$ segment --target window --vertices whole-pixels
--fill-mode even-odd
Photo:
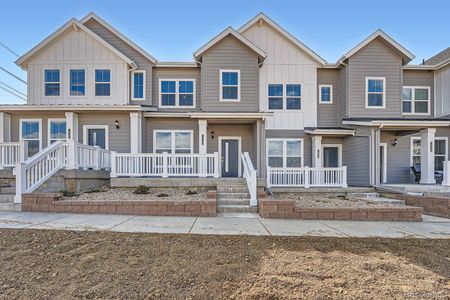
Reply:
[[[45,96],[60,96],[60,71],[58,70],[45,70],[44,74],[45,86]]]
[[[85,70],[70,70],[70,96],[84,96],[85,94]]]
[[[146,74],[144,70],[140,70],[138,71],[134,71],[132,75],[132,100],[145,100],[145,80]]]
[[[170,80],[160,79],[160,107],[194,107],[195,97],[195,80],[191,79],[181,80]]]
[[[403,87],[403,93],[402,110],[404,114],[429,114],[430,91],[430,87]]]
[[[443,163],[447,157],[448,142],[447,138],[435,138],[434,145],[434,157],[435,171],[443,171]],[[411,166],[421,165],[421,137],[411,137]]]
[[[41,126],[41,119],[20,119],[20,141],[26,141],[28,146],[28,156],[30,157],[39,152],[42,148],[41,139],[42,139]]]
[[[220,70],[220,101],[240,101],[240,70]]]
[[[65,141],[66,139],[66,119],[62,118],[60,119],[48,119],[48,143],[49,145],[57,141]]]
[[[290,110],[301,110],[301,84],[268,84],[268,106],[269,110],[281,110],[285,109]]]
[[[193,130],[176,130],[172,131],[158,130],[154,130],[154,153],[165,153],[163,152],[172,153],[193,153]]]
[[[333,86],[331,85],[319,85],[319,103],[324,104],[331,104],[333,103],[332,92]]]
[[[366,108],[385,108],[385,77],[366,77]]]
[[[303,155],[303,141],[300,139],[267,139],[267,165],[271,167],[288,168],[297,168],[302,167],[303,163],[302,157]]]
[[[110,70],[108,69],[99,69],[95,70],[95,96],[110,96],[111,92],[111,77]]]

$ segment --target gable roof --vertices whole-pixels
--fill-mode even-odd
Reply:
[[[227,28],[212,39],[199,49],[193,53],[195,59],[201,57],[203,53],[204,53],[213,46],[223,39],[229,35],[232,35],[256,53],[263,59],[266,57],[266,53],[261,49],[247,39],[237,32],[231,27]]]
[[[336,64],[338,65],[342,62],[350,57],[359,51],[364,47],[377,38],[379,38],[387,42],[390,47],[402,57],[403,65],[415,58],[415,55],[413,54],[405,48],[384,32],[380,29],[376,31],[357,45],[348,52],[341,57]]]
[[[98,42],[100,43],[122,59],[123,60],[130,65],[134,65],[134,63],[126,56],[101,38],[77,20],[73,18],[70,20],[49,36],[18,59],[14,62],[23,69],[27,69],[27,64],[31,58],[37,54],[48,45],[56,39],[62,35],[68,30],[72,28],[76,29],[77,28],[81,29]]]
[[[438,65],[450,59],[450,47],[448,47],[448,48],[438,53],[432,57],[428,59],[424,62],[424,65]]]
[[[305,52],[315,60],[324,66],[326,63],[326,61],[311,49],[301,42],[291,34],[284,29],[279,25],[268,17],[262,12],[256,16],[237,30],[237,32],[241,34],[247,30],[255,24],[262,21],[268,24],[296,46]]]
[[[84,24],[90,20],[90,19],[94,19],[95,20],[114,34],[126,43],[131,47],[148,59],[150,61],[155,64],[157,64],[157,59],[152,56],[147,52],[124,35],[108,23],[93,12],[91,12],[86,16],[79,21]]]

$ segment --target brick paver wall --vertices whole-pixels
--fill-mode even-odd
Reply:
[[[421,196],[401,194],[381,194],[387,197],[405,201],[407,205],[415,206],[423,208],[425,213],[432,215],[446,218],[450,218],[450,197],[426,196]]]

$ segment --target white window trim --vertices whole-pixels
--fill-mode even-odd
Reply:
[[[403,86],[402,91],[402,114],[405,115],[430,115],[430,111],[431,111],[430,107],[431,103],[431,87],[429,86]],[[428,91],[428,100],[415,100],[415,89],[427,89]],[[415,105],[414,105],[416,101],[421,102],[427,102],[427,107],[428,111],[425,113],[416,113],[415,110]],[[403,97],[403,89],[406,89],[404,88],[408,88],[412,89],[411,100],[404,100]],[[411,110],[413,110],[409,113],[407,112],[403,112],[403,101],[407,101],[411,102]]]
[[[47,145],[50,145],[51,137],[51,126],[50,126],[52,122],[66,122],[66,138],[62,139],[55,139],[53,140],[60,141],[66,141],[67,139],[67,122],[66,118],[49,118],[48,121],[47,126],[48,124],[47,137]]]
[[[299,97],[295,96],[287,96],[287,85],[300,85],[301,92],[302,90],[302,83],[298,82],[289,82],[287,83],[269,83],[268,82],[266,91],[267,95],[267,111],[271,112],[284,111],[301,112],[303,111],[302,98],[302,91]],[[282,101],[282,109],[269,109],[269,98],[281,98],[279,97],[273,96],[269,96],[269,85],[282,85],[283,92]],[[300,98],[300,109],[287,109],[287,99],[290,98]]]
[[[411,137],[410,142],[410,166],[413,166],[413,145],[414,141],[419,140],[420,142],[421,138],[422,137]],[[445,155],[447,161],[448,159],[448,137],[435,137],[434,141],[435,140],[445,140]],[[434,152],[435,150],[435,146],[433,141],[433,156],[435,156]]]
[[[43,70],[42,77],[43,84],[42,97],[45,98],[50,98],[61,97],[63,96],[62,89],[62,73],[60,68],[47,68]],[[46,82],[45,79],[45,71],[49,71],[51,70],[58,70],[59,72],[59,82]],[[58,83],[59,85],[59,95],[47,95],[45,94],[46,86],[47,83],[51,84]]]
[[[109,126],[107,125],[83,125],[83,144],[88,145],[88,129],[104,129],[105,131],[105,146],[106,150],[109,150]]]
[[[159,80],[159,84],[158,88],[159,92],[159,107],[162,108],[195,108],[196,106],[196,80],[192,78],[183,78],[179,79],[171,78],[160,78]],[[179,103],[179,82],[181,81],[192,81],[193,83],[193,104],[190,106],[184,106],[186,105],[180,106]],[[175,105],[162,105],[162,91],[161,84],[162,86],[162,81],[175,81],[175,93],[170,93],[170,94],[175,94]],[[169,94],[168,92],[164,94]],[[186,94],[188,93],[184,93],[182,94]]]
[[[131,100],[138,101],[145,101],[146,99],[146,70],[136,70],[132,72],[131,83]],[[135,98],[134,95],[134,75],[139,73],[142,73],[143,75],[143,97],[141,98]]]
[[[333,85],[329,84],[320,84],[319,87],[319,103],[322,104],[333,104]],[[322,101],[322,87],[326,87],[330,88],[330,101]]]
[[[175,145],[175,133],[190,133],[191,137],[190,138],[191,147],[190,150],[190,154],[193,154],[194,145],[193,143],[194,139],[194,135],[193,130],[165,130],[162,129],[158,130],[153,130],[153,153],[157,154],[156,149],[156,137],[157,133],[171,133],[171,150],[173,154],[178,154],[174,152],[176,148]]]
[[[88,91],[87,90],[87,83],[86,85],[87,79],[87,74],[86,69],[82,68],[72,68],[74,69],[69,69],[67,74],[68,82],[68,94],[69,98],[86,98],[87,96]],[[85,80],[84,81],[84,86],[85,90],[84,95],[72,95],[71,92],[71,74],[70,76],[71,71],[82,71],[80,70],[84,71]]]
[[[385,109],[386,107],[386,77],[366,77],[366,82],[365,87],[366,85],[365,92],[365,108],[368,109]],[[368,103],[368,94],[369,96],[368,88],[368,84],[369,80],[382,80],[383,82],[382,102],[383,103],[382,106],[369,106]],[[374,94],[379,94],[378,92],[374,93],[375,92],[370,92]]]
[[[342,144],[322,144],[321,150],[322,154],[322,166],[324,162],[324,148],[329,147],[334,147],[338,148],[338,167],[342,167]]]
[[[219,76],[220,76],[219,81],[220,79],[220,96],[219,101],[222,102],[231,102],[229,103],[236,102],[240,102],[241,96],[240,98],[241,88],[241,77],[240,70],[232,69],[220,69]],[[239,98],[235,99],[223,99],[223,89],[222,74],[225,72],[237,72],[238,74],[238,81],[237,90],[238,88],[237,97]],[[226,86],[235,87],[235,85],[234,85],[228,85]]]
[[[241,162],[242,158],[241,157],[242,150],[241,148],[242,142],[242,138],[239,136],[219,136],[218,138],[219,166],[219,173],[221,177],[222,175],[222,165],[221,161],[222,155],[222,141],[225,140],[238,140],[238,177],[242,177]]]
[[[269,146],[268,146],[270,141],[282,141],[283,143],[283,169],[294,169],[296,168],[287,167],[287,141],[300,141],[301,143],[300,152],[301,150],[301,166],[303,169],[305,161],[304,154],[304,139],[302,138],[267,138],[266,141],[266,167],[268,166],[269,160]]]
[[[112,98],[113,96],[112,82],[113,80],[113,73],[111,69],[109,68],[95,68],[94,71],[94,93],[93,91],[94,97],[101,98]],[[97,70],[109,70],[110,77],[110,81],[108,82],[97,82],[96,79],[96,74],[95,74]],[[109,96],[101,95],[96,95],[96,85],[98,84],[109,84],[110,86],[110,94]]]
[[[39,124],[39,150],[40,152],[43,148],[42,142],[42,119],[38,118],[23,118],[25,119],[20,119],[19,124],[19,141],[25,141],[38,140],[36,139],[23,139],[22,136],[22,123],[25,122],[38,122]]]

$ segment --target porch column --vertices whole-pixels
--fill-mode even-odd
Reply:
[[[11,141],[11,137],[10,133],[11,129],[11,125],[10,114],[4,112],[0,112],[0,143],[6,142],[10,142]]]
[[[421,134],[421,175],[420,184],[435,184],[436,182],[434,176],[435,169],[434,168],[434,141],[436,129],[433,128],[422,129]]]
[[[79,141],[78,136],[78,114],[73,112],[67,112],[65,113],[66,119],[66,132],[67,140],[69,141],[73,141],[77,142]]]
[[[311,137],[312,147],[312,167],[318,168],[322,167],[322,148],[321,150],[322,145],[321,140],[322,142],[322,136],[315,135]]]
[[[261,120],[257,120],[256,125],[257,144],[256,151],[256,169],[258,173],[258,177],[262,177],[261,176],[259,172],[261,171],[261,153],[265,153],[259,150],[263,148],[261,148],[261,124],[262,124]]]
[[[206,154],[207,152],[207,120],[198,120],[199,130],[199,154]]]
[[[133,153],[141,153],[142,151],[142,133],[141,122],[142,118],[141,113],[137,112],[130,112],[130,152]]]
[[[374,132],[374,141],[375,145],[374,150],[374,160],[375,178],[374,176],[376,186],[380,185],[381,181],[380,174],[380,147],[381,133],[380,129],[375,129]]]

